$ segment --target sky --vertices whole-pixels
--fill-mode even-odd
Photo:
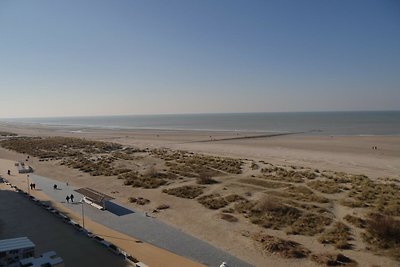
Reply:
[[[183,0],[179,1],[89,0],[56,1],[52,0],[22,1],[18,0],[0,0],[0,118],[148,114],[304,111],[400,110],[400,1],[340,0],[335,1],[319,0],[287,1]]]

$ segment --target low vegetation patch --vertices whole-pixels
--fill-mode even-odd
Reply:
[[[335,254],[324,253],[324,254],[311,255],[311,260],[317,263],[318,264],[325,266],[358,266],[357,262],[342,254]]]
[[[235,194],[232,194],[228,195],[224,197],[226,201],[229,201],[227,202],[231,203],[239,201],[245,200],[245,198],[239,195]]]
[[[240,174],[241,172],[242,161],[236,159],[221,157],[217,157],[198,154],[191,153],[183,151],[177,151],[161,149],[157,149],[150,151],[153,155],[169,162],[167,166],[170,168],[170,171],[184,177],[199,177],[199,175],[203,173],[207,173],[211,176],[221,175],[225,173],[234,174]]]
[[[220,218],[229,222],[237,222],[239,221],[238,218],[230,214],[222,213]]]
[[[294,201],[287,200],[289,201],[286,201],[287,204],[293,206],[302,210],[307,211],[325,216],[331,217],[333,216],[331,212],[325,208],[319,206],[314,204],[303,203]]]
[[[162,192],[167,194],[176,196],[177,197],[185,198],[189,199],[193,199],[197,197],[203,193],[204,186],[182,186],[180,187],[168,189],[163,189],[163,191]]]
[[[9,132],[1,131],[0,132],[0,136],[3,137],[13,137],[17,136],[17,134]]]
[[[347,198],[340,203],[343,205],[353,207],[372,208],[376,211],[387,215],[396,216],[400,216],[400,198],[398,197],[400,194],[400,188],[397,184],[391,183],[381,183],[370,180],[368,177],[359,175],[361,176],[352,176],[352,187],[348,194]]]
[[[269,174],[265,174],[259,177],[263,179],[278,181],[281,182],[298,183],[302,183],[304,182],[304,178],[300,175],[296,176],[278,176]]]
[[[286,182],[301,183],[303,182],[307,179],[311,180],[315,179],[319,177],[319,173],[316,172],[311,170],[305,170],[301,169],[299,170],[296,168],[292,169],[276,166],[272,166],[265,168],[261,169],[261,171],[268,179],[284,181]]]
[[[359,217],[357,217],[349,214],[345,216],[344,219],[345,220],[351,224],[359,228],[366,228],[367,224],[367,221]]]
[[[239,182],[263,187],[268,188],[279,188],[287,186],[287,184],[277,182],[273,182],[259,179],[247,178],[243,178],[245,179],[240,179]]]
[[[106,157],[90,158],[86,156],[77,156],[77,157],[65,159],[61,161],[61,165],[65,165],[72,168],[81,170],[80,171],[88,173],[93,176],[97,176],[101,175],[108,176],[113,176],[132,171],[126,168],[115,168],[113,165],[114,159]]]
[[[208,173],[201,173],[200,175],[199,173],[199,177],[196,180],[197,184],[203,184],[201,185],[212,184],[220,183],[214,179],[210,176],[209,177]]]
[[[322,243],[325,244],[332,244],[338,249],[351,249],[352,245],[348,242],[352,240],[351,234],[351,230],[348,226],[341,222],[336,222],[332,228],[326,231],[320,236],[318,240]]]
[[[157,188],[161,186],[166,184],[167,182],[166,180],[159,178],[152,178],[144,176],[139,175],[138,172],[133,171],[135,172],[130,172],[122,174],[118,177],[121,179],[124,179],[124,184],[126,185],[130,185],[133,187],[141,187],[147,189],[153,188]]]
[[[293,207],[283,204],[279,200],[270,197],[266,197],[253,204],[251,208],[247,213],[249,218],[252,223],[257,224],[266,228],[281,229],[292,224],[301,217],[302,213],[301,211]]]
[[[322,193],[329,194],[340,193],[342,190],[339,184],[333,181],[329,180],[315,180],[308,183],[307,184],[309,187]]]
[[[204,206],[210,209],[219,209],[224,207],[228,205],[230,203],[227,201],[222,197],[218,194],[212,194],[214,195],[209,195],[203,196],[198,198],[198,202],[202,204]]]
[[[0,144],[5,148],[21,153],[28,154],[39,158],[39,161],[58,160],[60,164],[72,168],[88,173],[93,176],[113,176],[132,171],[131,169],[118,166],[117,161],[132,160],[132,154],[139,150],[132,148],[127,148],[115,143],[103,142],[76,138],[64,137],[46,137],[42,138],[38,137],[18,137],[2,141]]]
[[[234,194],[223,197],[221,195],[217,194],[213,194],[204,196],[198,198],[198,202],[204,206],[210,209],[219,209],[224,207],[233,202],[244,200],[244,198],[238,195]]]
[[[170,205],[166,204],[160,204],[160,205],[156,207],[156,209],[161,210],[169,209],[170,207]]]
[[[109,143],[76,138],[64,137],[47,137],[43,138],[35,137],[23,137],[19,138],[12,138],[1,142],[1,145],[5,148],[13,150],[20,153],[24,153],[41,158],[54,158],[67,157],[79,155],[86,153],[94,154],[107,153],[122,149],[121,145],[113,143]]]
[[[135,203],[139,205],[145,205],[150,203],[150,200],[140,197],[136,198],[137,197],[130,197],[129,200],[131,203]]]
[[[326,227],[327,226],[331,224],[332,220],[331,218],[323,216],[319,214],[309,213],[305,213],[307,214],[304,214],[293,223],[290,228],[290,231],[288,231],[288,234],[300,235],[313,236],[319,233],[323,232]]]
[[[309,250],[299,243],[292,241],[283,239],[265,234],[261,233],[253,237],[261,246],[264,251],[272,254],[276,254],[282,257],[287,258],[304,258],[309,256],[310,252]]]
[[[305,186],[299,186],[289,185],[289,186],[281,191],[270,191],[267,193],[291,200],[294,200],[307,202],[328,203],[330,199],[323,197],[316,194],[311,190]]]
[[[400,258],[400,221],[395,219],[390,216],[375,213],[370,215],[367,220],[367,224],[366,231],[363,235],[364,241],[371,245],[373,245],[375,249],[379,249],[386,250],[385,253],[399,260]]]

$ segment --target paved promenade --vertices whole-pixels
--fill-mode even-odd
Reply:
[[[102,246],[94,242],[83,234],[77,231],[69,225],[61,222],[59,218],[50,213],[40,206],[36,204],[28,198],[9,189],[10,187],[0,183],[0,218],[1,224],[0,235],[0,239],[13,238],[27,236],[35,245],[35,250],[36,256],[49,251],[56,251],[57,255],[61,257],[67,267],[111,266],[116,267],[126,267],[130,266],[123,258],[116,255]]]
[[[121,216],[117,215],[107,211],[102,211],[84,203],[84,210],[85,216],[96,222],[104,225],[115,230],[156,246],[193,260],[208,266],[214,266],[218,267],[224,260],[232,267],[247,267],[251,265],[207,243],[151,217],[147,217],[144,213],[132,210],[134,212]],[[30,180],[37,185],[35,186],[55,201],[60,203],[77,214],[81,214],[82,208],[79,202],[83,196],[75,191],[75,187],[61,183],[57,181],[30,173]],[[75,203],[73,204],[66,202],[66,196],[73,194]],[[53,184],[57,184],[58,190],[53,189]]]

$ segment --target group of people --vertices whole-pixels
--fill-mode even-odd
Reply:
[[[67,203],[69,203],[70,199],[72,203],[73,201],[74,203],[74,195],[72,194],[69,196],[68,194],[66,198]]]
[[[34,183],[30,183],[30,188],[31,190],[36,189],[36,184]]]
[[[67,203],[71,202],[69,201],[74,202],[74,196],[72,193],[71,195],[67,195],[65,199],[66,199]],[[54,190],[57,190],[58,188],[57,184],[54,184],[53,187]],[[68,187],[68,182],[67,185]]]

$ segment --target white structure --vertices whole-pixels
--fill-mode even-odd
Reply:
[[[20,267],[20,260],[26,258],[34,256],[35,245],[26,237],[17,238],[0,240],[0,266],[16,267]]]
[[[54,251],[50,251],[43,254],[39,257],[38,258],[34,258],[32,257],[20,260],[20,266],[23,267],[39,267],[46,266],[51,267],[49,266],[56,267],[64,267],[64,264],[62,258],[58,257]]]
[[[29,166],[25,165],[25,163],[21,161],[21,162],[16,163],[17,167],[19,173],[29,173],[33,172],[33,169]]]

